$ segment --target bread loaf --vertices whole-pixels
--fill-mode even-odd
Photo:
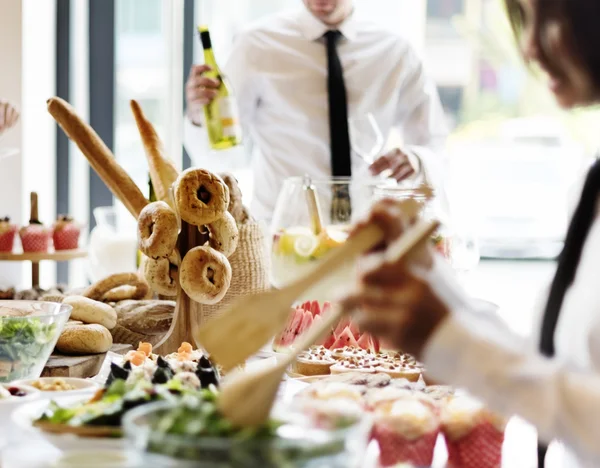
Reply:
[[[163,301],[149,300],[147,301],[121,301],[115,308],[117,313],[119,325],[131,331],[145,335],[161,335],[165,333],[169,330],[173,318],[175,307],[175,301]]]
[[[117,322],[117,312],[110,306],[101,302],[97,301],[81,296],[68,296],[63,299],[63,304],[67,304],[73,307],[70,318],[73,320],[78,320],[88,324],[99,324],[108,329],[113,328]]]
[[[85,324],[83,325],[74,325],[66,327],[59,338],[56,347],[58,351],[64,354],[71,354],[80,355],[104,353],[109,351],[113,344],[112,335],[106,327],[96,324]]]

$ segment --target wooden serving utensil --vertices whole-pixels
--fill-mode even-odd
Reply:
[[[313,234],[317,236],[323,232],[324,228],[323,224],[321,211],[315,188],[312,181],[309,177],[305,177],[305,183],[304,188],[308,209],[311,222],[311,226]]]
[[[219,317],[208,322],[195,333],[197,340],[210,355],[212,359],[226,370],[232,369],[260,350],[274,335],[282,329],[288,319],[290,307],[296,299],[312,287],[342,268],[348,267],[357,256],[373,247],[383,239],[383,233],[377,226],[371,225],[366,227],[338,248],[325,257],[322,262],[307,274],[281,289],[274,289],[240,299]]]
[[[221,388],[218,403],[221,413],[234,425],[240,427],[254,427],[263,424],[267,419],[277,394],[278,389],[286,369],[293,363],[301,352],[308,348],[326,333],[345,313],[350,312],[341,306],[336,306],[322,321],[314,325],[301,336],[293,350],[275,366],[267,368],[261,368],[251,372],[238,371],[227,378]],[[382,262],[396,262],[409,253],[417,246],[429,238],[439,225],[436,221],[420,221],[407,230],[404,235],[392,244],[388,249]]]
[[[277,333],[282,330],[288,320],[290,308],[296,299],[316,284],[345,267],[350,267],[356,257],[377,245],[383,238],[383,233],[376,225],[369,225],[339,247],[330,252],[314,269],[285,287],[242,298],[235,303],[220,316],[210,321],[194,332],[195,340],[212,356],[210,357],[227,371],[244,363],[247,358],[256,353]],[[417,214],[420,207],[414,200],[404,200],[401,205],[408,219],[412,219]],[[230,346],[233,341],[236,346]]]

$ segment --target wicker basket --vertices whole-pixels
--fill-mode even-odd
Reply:
[[[202,305],[198,306],[199,313],[192,316],[193,325],[197,327],[209,320],[218,316],[229,306],[241,297],[260,292],[270,289],[269,258],[267,242],[262,224],[255,222],[239,225],[239,242],[236,251],[229,259],[232,270],[232,276],[230,288],[222,301],[215,305]]]

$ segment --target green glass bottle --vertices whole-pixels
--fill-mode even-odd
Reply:
[[[204,62],[212,68],[205,76],[219,80],[220,84],[217,96],[213,101],[206,105],[204,109],[205,115],[205,122],[211,147],[217,150],[228,149],[241,144],[242,137],[240,124],[237,113],[237,107],[231,86],[226,78],[222,73],[216,61],[213,50],[209,30],[205,25],[198,28],[204,52]]]

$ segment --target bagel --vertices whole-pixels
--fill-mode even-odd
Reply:
[[[225,256],[208,246],[192,248],[185,256],[182,261],[180,269],[180,279],[181,287],[190,298],[195,301],[202,304],[211,305],[215,304],[222,300],[229,288],[231,282],[232,272],[229,262]]]
[[[98,301],[105,301],[105,295],[110,291],[121,286],[127,285],[136,286],[129,299],[140,300],[146,297],[149,291],[149,285],[135,273],[121,273],[111,275],[90,286],[82,292],[82,296]]]
[[[176,296],[179,283],[179,267],[181,263],[179,252],[176,248],[167,258],[154,259],[146,258],[143,263],[143,271],[144,277],[154,292],[161,295],[168,296]]]
[[[147,256],[151,258],[156,258],[167,257],[176,247],[179,231],[179,227],[176,213],[165,201],[158,201],[149,204],[142,210],[138,219],[138,241],[140,250]]]
[[[220,177],[202,169],[188,169],[180,174],[175,184],[174,196],[176,207],[180,217],[188,223],[197,226],[207,225],[222,217],[228,208],[229,202],[229,189]]]
[[[239,231],[234,217],[228,212],[226,212],[223,217],[212,223],[207,226],[210,234],[209,241],[210,246],[227,257],[230,257],[235,251],[237,247],[239,239]]]
[[[79,321],[90,324],[98,324],[102,325],[108,329],[111,329],[115,327],[117,323],[117,313],[111,306],[82,296],[68,296],[63,300],[63,304],[67,304],[72,306],[72,309],[70,317],[73,320]]]

